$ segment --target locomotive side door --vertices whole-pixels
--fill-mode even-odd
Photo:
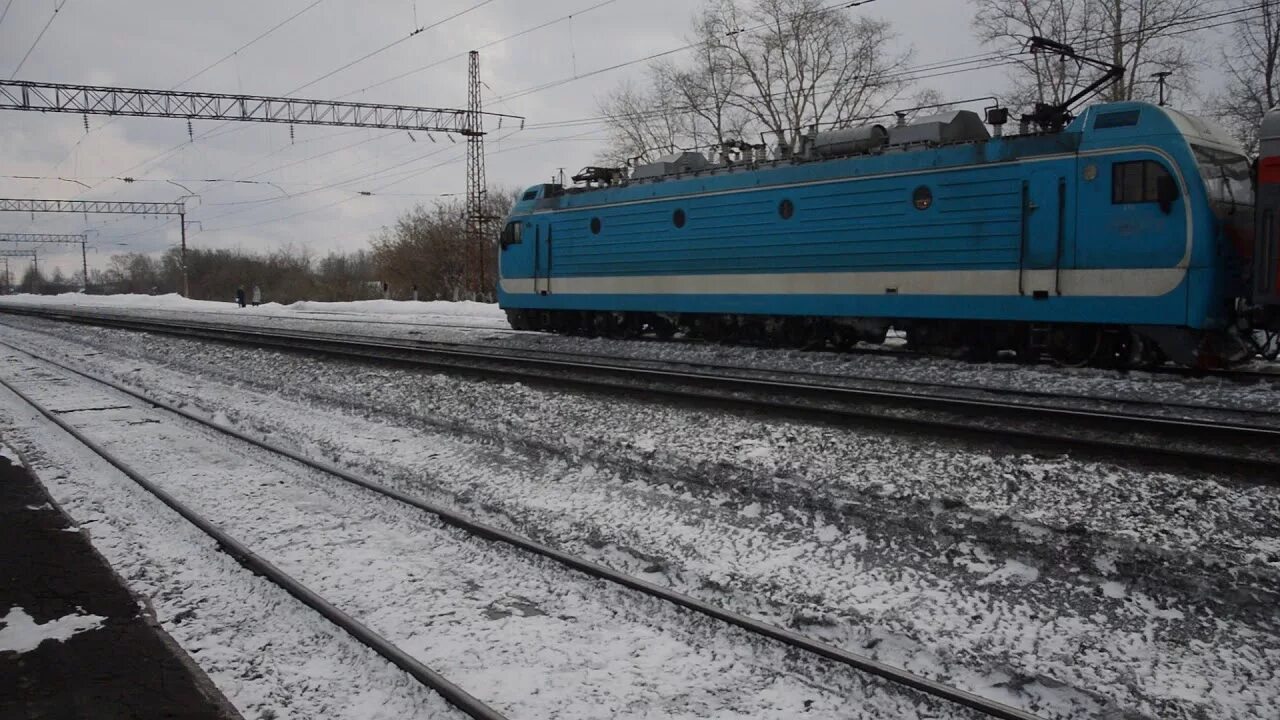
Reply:
[[[1069,196],[1067,190],[1068,174],[1062,170],[1035,170],[1022,184],[1022,226],[1019,269],[1019,293],[1042,300],[1061,293],[1060,270],[1064,255],[1068,250],[1068,214]]]
[[[535,222],[533,227],[534,233],[534,258],[533,277],[534,293],[541,295],[549,294],[551,289],[551,257],[552,235],[550,223]]]

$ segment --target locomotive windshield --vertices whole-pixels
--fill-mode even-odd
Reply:
[[[1232,209],[1242,206],[1253,207],[1254,197],[1250,163],[1245,156],[1219,149],[1193,144],[1192,147],[1211,202],[1223,208]]]

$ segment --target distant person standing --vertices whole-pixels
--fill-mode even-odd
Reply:
[[[241,286],[237,288],[235,295],[237,302],[240,308],[244,308],[246,305],[246,299],[245,292],[244,288]]]
[[[258,307],[262,300],[262,296],[260,288],[258,285],[254,285],[252,289],[252,303],[253,307]]]
[[[389,299],[389,286],[387,282],[383,281],[381,284],[382,294],[383,299]]]
[[[412,298],[414,302],[419,301],[419,290],[415,282],[412,286]]]

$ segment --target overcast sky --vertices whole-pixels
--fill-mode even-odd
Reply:
[[[191,189],[189,245],[263,251],[292,244],[318,254],[364,247],[370,235],[416,203],[464,191],[464,144],[405,132],[307,126],[271,124],[194,121],[195,142],[189,142],[185,120],[90,117],[88,134],[79,115],[0,111],[0,174],[60,178],[43,180],[0,178],[0,197],[173,201]],[[505,101],[504,96],[683,45],[695,3],[677,0],[492,0],[295,93],[296,97],[465,108],[467,51],[569,14],[569,19],[481,50],[481,74],[486,87],[485,109],[522,115],[532,125],[597,116],[597,99],[628,76],[640,77],[641,63]],[[52,23],[16,75],[21,80],[170,89],[316,0],[14,0],[0,27],[0,76],[9,78],[52,15]],[[274,33],[183,85],[181,90],[284,95],[422,27],[479,4],[479,0],[322,0]],[[490,186],[523,187],[591,163],[605,135],[600,126],[547,127],[523,130],[487,128],[487,170]],[[964,0],[881,0],[849,11],[891,20],[903,46],[914,47],[916,65],[982,53],[969,30],[969,4]],[[90,233],[90,265],[101,266],[116,251],[158,252],[179,242],[177,220],[123,216],[3,213],[0,232]],[[997,92],[1004,81],[999,70],[965,73],[928,81],[949,100]],[[79,269],[79,253],[54,255],[51,247],[41,264],[71,272]],[[435,67],[370,88],[398,75],[436,62]],[[247,180],[262,184],[215,182],[208,179]]]

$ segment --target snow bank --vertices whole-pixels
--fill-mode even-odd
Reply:
[[[423,314],[494,318],[505,320],[505,315],[496,304],[467,301],[422,301],[366,300],[365,301],[333,302],[300,301],[287,306],[279,306],[295,312],[306,313],[356,313],[410,315]]]
[[[336,302],[301,301],[287,305],[269,302],[252,311],[276,315],[314,314],[451,316],[505,321],[505,313],[495,304],[474,302],[368,300],[364,301]],[[242,312],[233,300],[224,301],[209,301],[188,299],[176,294],[155,295],[131,294],[103,295],[87,295],[77,292],[51,296],[24,294],[0,297],[0,303],[31,305],[113,309],[190,310],[205,312]]]

